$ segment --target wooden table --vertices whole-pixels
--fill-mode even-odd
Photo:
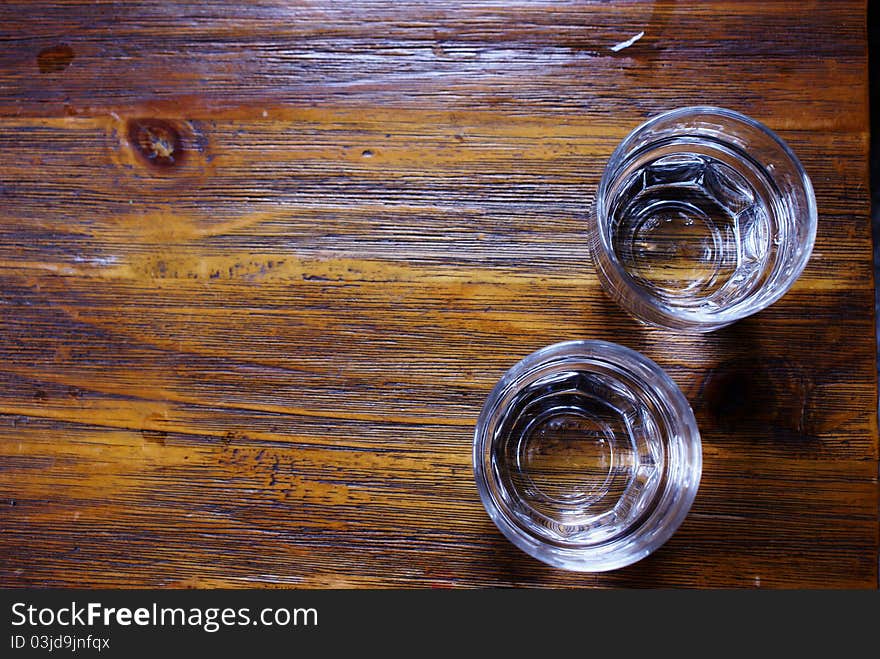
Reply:
[[[424,2],[99,3],[61,0],[0,5],[0,540],[0,586],[397,587],[529,586],[871,587],[878,583],[878,446],[868,178],[867,76],[864,2]],[[554,570],[521,553],[500,535],[481,506],[470,471],[473,424],[485,397],[506,368],[542,345],[579,337],[612,340],[642,351],[669,371],[694,406],[703,437],[704,472],[697,500],[679,532],[654,555],[629,568],[596,576]],[[629,129],[660,110],[710,103],[745,112],[776,129],[801,157],[815,185],[821,217],[814,256],[794,289],[768,311],[708,336],[689,336],[638,326],[601,293],[584,241],[592,200],[604,162]],[[612,48],[643,33],[629,48]]]

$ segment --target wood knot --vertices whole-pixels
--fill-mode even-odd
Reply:
[[[146,202],[154,200],[164,203],[170,190],[190,188],[199,185],[215,173],[208,137],[201,122],[175,117],[150,117],[141,111],[128,116],[120,116],[115,112],[110,112],[106,125],[106,142],[107,156],[118,168],[113,182],[130,198]]]
[[[71,63],[76,56],[73,50],[68,44],[61,44],[41,50],[37,55],[37,64],[41,73],[53,73],[65,70]]]
[[[132,119],[127,122],[127,135],[130,143],[138,154],[150,165],[159,168],[168,168],[182,163],[184,156],[183,142],[179,131],[171,122],[158,119]]]

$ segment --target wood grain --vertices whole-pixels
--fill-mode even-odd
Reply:
[[[3,3],[0,16],[0,586],[320,587],[625,586],[877,588],[878,574],[877,391],[867,174],[867,80],[864,2],[394,2],[99,3],[72,1]],[[553,570],[517,551],[491,524],[475,492],[470,461],[473,424],[486,395],[506,368],[540,346],[577,337],[613,340],[643,352],[669,371],[694,406],[705,444],[703,482],[691,513],[673,540],[641,563],[609,574],[583,575]],[[794,147],[815,184],[821,219],[814,256],[794,289],[767,311],[709,336],[689,337],[637,325],[602,295],[584,244],[598,176],[616,143],[639,122],[664,109],[700,103],[731,107],[767,123]],[[617,53],[610,49],[641,31],[644,37]]]

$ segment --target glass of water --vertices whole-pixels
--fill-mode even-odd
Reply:
[[[684,331],[710,332],[765,308],[781,297],[802,273],[811,253],[816,233],[817,211],[812,185],[800,162],[787,145],[768,128],[741,113],[714,107],[684,107],[657,116],[632,131],[614,151],[601,178],[595,205],[595,221],[590,229],[590,247],[601,283],[608,294],[635,317],[651,324]]]
[[[476,425],[473,458],[475,478],[481,499],[492,520],[511,542],[530,555],[553,566],[576,571],[597,572],[620,568],[642,559],[668,540],[682,523],[696,495],[701,473],[701,442],[695,418],[683,394],[659,366],[642,355],[620,345],[601,341],[571,341],[548,346],[524,358],[504,375],[487,398]]]

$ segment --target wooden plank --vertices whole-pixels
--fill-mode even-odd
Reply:
[[[517,586],[878,587],[877,387],[867,169],[865,3],[706,2],[358,4],[257,2],[148,4],[59,1],[0,6],[0,542],[0,584],[8,586]],[[518,359],[543,345],[578,338],[606,338],[642,351],[667,369],[691,400],[704,438],[704,477],[693,511],[669,544],[637,565],[600,576],[555,571],[520,553],[497,532],[479,502],[471,473],[470,447],[476,414],[497,378]],[[593,196],[605,159],[630,128],[658,111],[698,102],[744,110],[779,131],[801,158],[815,185],[821,217],[814,256],[794,289],[772,308],[709,336],[689,336],[638,326],[601,293],[584,242]],[[618,53],[610,48],[643,31],[646,35]]]

